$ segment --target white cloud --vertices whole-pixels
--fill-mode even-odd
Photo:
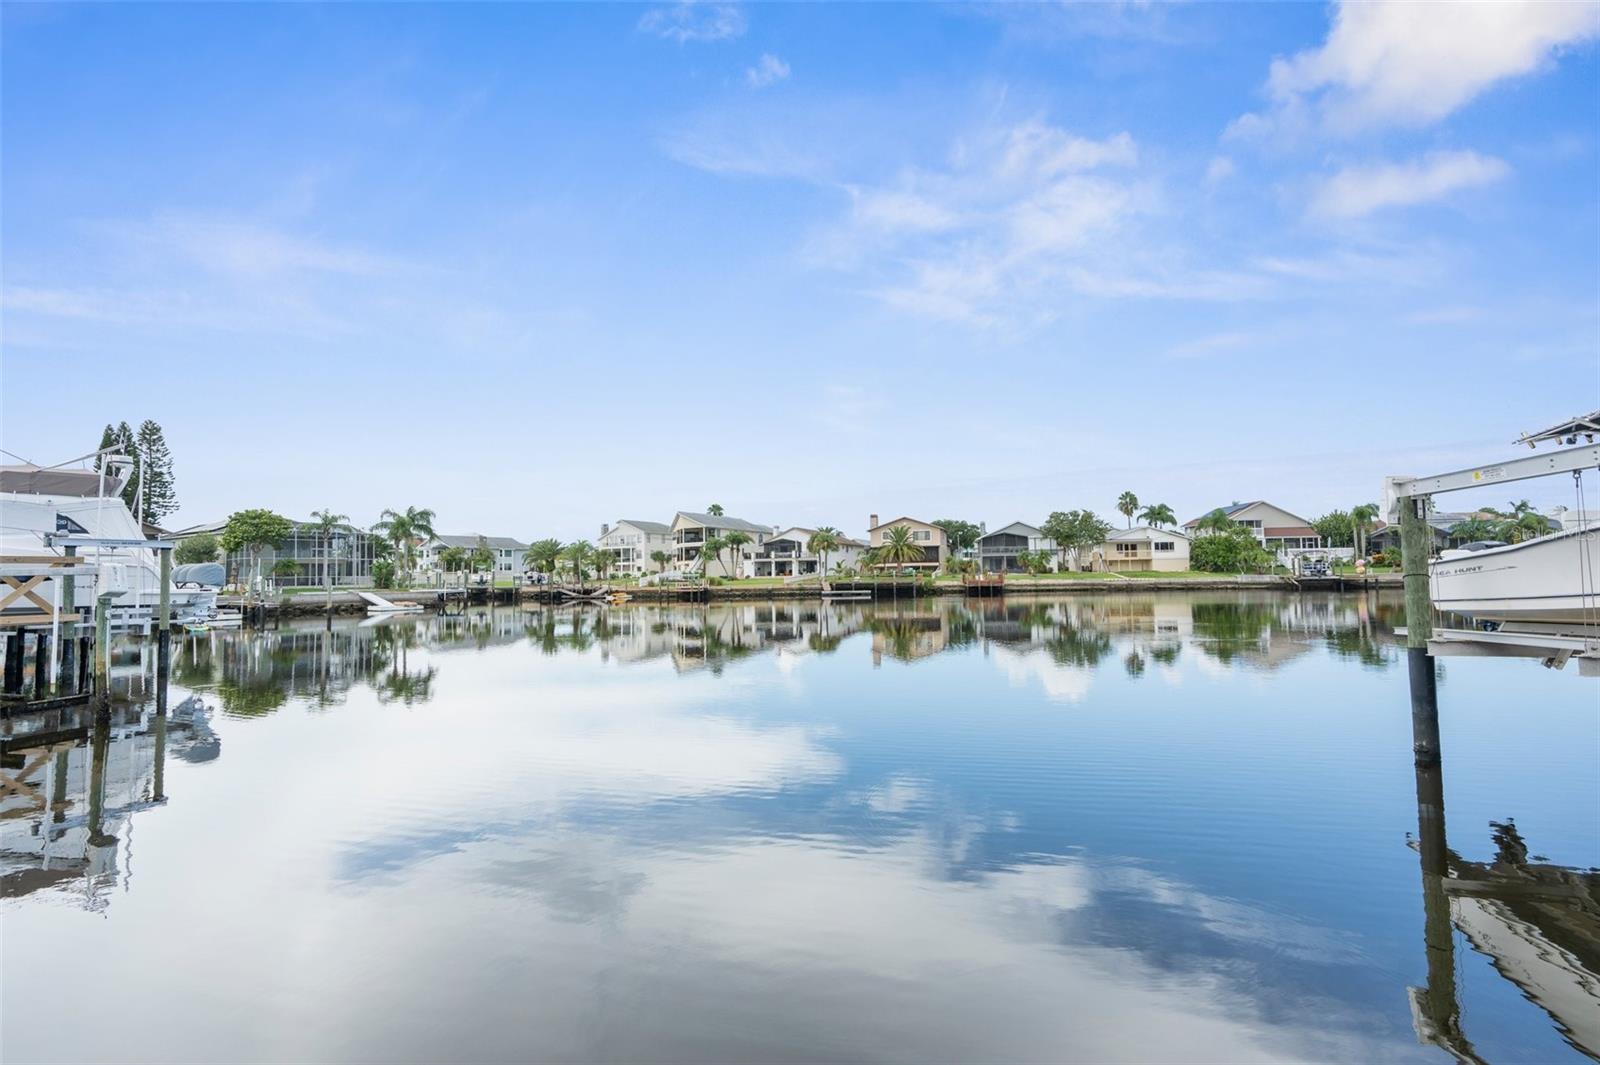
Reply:
[[[831,268],[874,273],[868,291],[887,304],[922,316],[984,324],[1049,317],[1054,301],[1097,281],[1099,272],[1083,268],[1100,240],[1143,209],[1148,192],[1137,176],[1125,172],[1138,164],[1137,145],[1125,131],[1103,139],[1085,138],[1037,120],[988,129],[957,143],[946,166],[906,169],[880,182],[843,185],[850,198],[850,212],[814,245],[814,259]]]
[[[1236,166],[1231,158],[1224,156],[1216,156],[1209,163],[1206,170],[1205,179],[1208,185],[1217,185],[1231,177],[1236,172]]]
[[[1266,113],[1242,115],[1230,128],[1232,134],[1246,136],[1290,133],[1314,127],[1339,135],[1382,126],[1419,126],[1438,121],[1504,79],[1529,74],[1550,63],[1561,50],[1600,35],[1600,2],[1501,2],[1434,4],[1389,0],[1385,2],[1340,3],[1327,39],[1321,46],[1272,63],[1266,89],[1272,104]]]
[[[728,40],[741,36],[747,28],[746,17],[736,4],[703,2],[695,0],[680,0],[674,4],[650,9],[641,18],[638,24],[639,30],[679,42]]]
[[[1356,218],[1388,207],[1413,205],[1435,201],[1458,190],[1486,185],[1502,180],[1510,174],[1510,167],[1500,159],[1468,151],[1435,152],[1418,160],[1343,169],[1322,183],[1311,202],[1311,213],[1328,218]]]
[[[777,56],[765,52],[755,66],[746,69],[746,81],[752,88],[764,88],[788,78],[790,74],[790,65]]]

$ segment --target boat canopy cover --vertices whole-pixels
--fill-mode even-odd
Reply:
[[[1586,436],[1592,441],[1594,434],[1600,433],[1600,409],[1586,415],[1572,418],[1535,433],[1525,434],[1514,442],[1532,445],[1544,441],[1561,441],[1581,434]]]
[[[187,564],[174,566],[171,575],[172,582],[179,585],[194,584],[209,587],[222,587],[225,581],[225,571],[222,564],[214,562]]]
[[[84,497],[93,498],[100,492],[100,471],[76,469],[44,468],[34,465],[0,465],[0,491],[25,494]],[[120,494],[123,481],[107,472],[104,483],[107,498]]]

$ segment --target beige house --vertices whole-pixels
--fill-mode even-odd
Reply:
[[[1322,547],[1320,536],[1308,520],[1263,501],[1258,500],[1246,503],[1236,502],[1220,509],[1233,521],[1248,528],[1266,549],[1275,553],[1289,550],[1314,549]],[[1184,528],[1191,535],[1206,535],[1205,530],[1197,528],[1204,516],[1186,522]]]
[[[1112,571],[1149,571],[1170,572],[1185,571],[1190,568],[1190,537],[1185,533],[1142,525],[1127,529],[1113,531],[1096,551],[1105,569]]]
[[[877,550],[883,546],[891,530],[898,528],[909,529],[913,542],[924,549],[922,561],[902,563],[903,568],[936,570],[943,566],[950,556],[948,541],[942,529],[930,523],[904,516],[879,524],[878,515],[869,515],[869,526],[868,530],[870,549]]]

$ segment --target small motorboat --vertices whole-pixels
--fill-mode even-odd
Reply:
[[[1590,628],[1600,623],[1600,605],[1594,563],[1600,561],[1600,551],[1594,541],[1600,537],[1600,527],[1594,525],[1557,532],[1513,544],[1491,541],[1479,541],[1445,551],[1428,566],[1433,603],[1437,609],[1497,624],[1532,624],[1563,629]]]

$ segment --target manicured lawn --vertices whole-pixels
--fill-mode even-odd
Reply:
[[[1023,574],[1007,574],[1007,580],[1024,581],[1059,580],[1113,580],[1118,579],[1116,574],[1106,572],[1052,571],[1035,575]]]
[[[1234,575],[1201,571],[1188,570],[1167,572],[1157,571],[1125,571],[1122,575],[1130,578],[1141,579],[1207,579],[1226,578]]]

